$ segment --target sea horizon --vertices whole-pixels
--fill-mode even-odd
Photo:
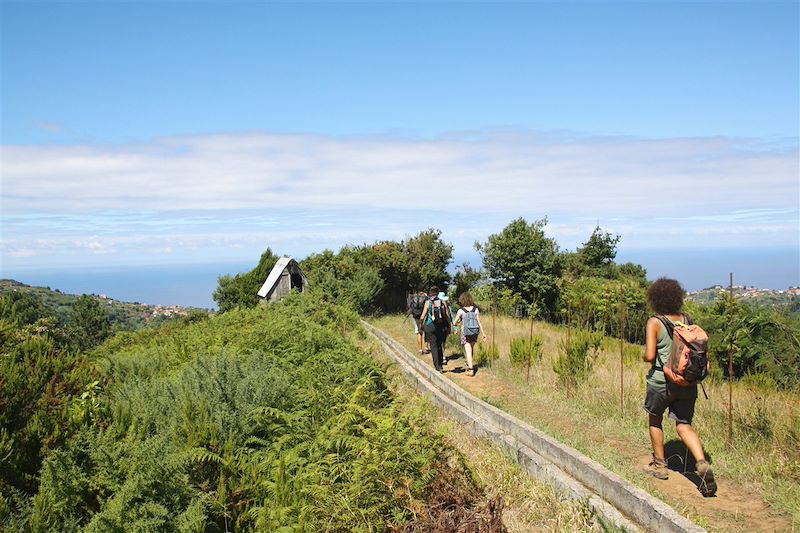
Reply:
[[[46,287],[70,294],[91,294],[104,295],[115,300],[156,305],[174,305],[212,309],[217,308],[212,296],[220,276],[249,271],[257,265],[256,258],[251,261],[236,261],[147,265],[107,265],[12,268],[0,268],[0,277],[39,287]],[[616,259],[618,264],[629,262],[641,264],[646,268],[648,279],[653,280],[659,277],[671,277],[679,280],[687,291],[691,292],[718,285],[727,286],[732,271],[734,285],[776,290],[781,290],[800,285],[800,251],[794,247],[745,250],[638,250],[620,251]],[[464,261],[475,267],[481,266],[481,258],[477,252],[455,254],[449,269],[452,274]]]

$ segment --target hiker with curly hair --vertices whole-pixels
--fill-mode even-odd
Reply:
[[[690,324],[691,320],[681,312],[685,293],[678,281],[662,277],[653,283],[647,291],[648,304],[657,315],[650,318],[646,325],[646,344],[643,360],[651,364],[646,380],[647,384],[644,408],[650,417],[648,423],[653,457],[646,470],[649,474],[664,481],[669,477],[665,455],[664,434],[662,425],[663,413],[669,407],[669,416],[676,422],[676,432],[696,461],[696,471],[701,480],[700,489],[704,496],[712,496],[717,488],[711,467],[706,459],[700,439],[691,425],[698,393],[696,383],[689,383],[679,374],[668,372],[670,379],[665,376],[664,368],[673,346],[673,338],[668,334],[667,325]]]

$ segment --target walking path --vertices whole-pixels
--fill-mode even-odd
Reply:
[[[757,497],[748,488],[725,479],[718,480],[719,489],[715,498],[699,498],[692,472],[674,472],[668,481],[658,481],[658,490],[669,495],[670,501],[680,512],[703,518],[703,522],[713,531],[793,531],[791,521],[785,516],[776,512],[767,505],[761,497]],[[483,398],[497,405],[507,405],[509,400],[520,402],[520,391],[497,377],[491,372],[480,371],[473,377],[462,371],[460,361],[451,361],[444,376],[434,373],[428,356],[414,356],[398,342],[381,333],[396,353],[395,358],[400,354],[411,361],[412,365],[421,367],[432,373],[429,381],[446,390],[450,387],[464,392],[473,397]],[[648,451],[631,446],[629,442],[613,442],[613,448],[627,463],[645,466],[650,458]],[[564,434],[577,430],[568,420],[564,420]],[[602,445],[609,446],[609,435],[599,435],[597,439],[604,439]],[[667,529],[656,527],[659,531]]]
[[[476,398],[436,372],[383,332],[364,322],[368,331],[381,341],[387,354],[395,359],[409,379],[431,396],[432,400],[461,422],[466,423],[472,432],[489,438],[513,454],[528,472],[555,485],[570,497],[587,500],[590,506],[607,521],[622,529],[685,532],[703,532],[702,528],[681,516],[668,506],[600,465],[525,423]]]

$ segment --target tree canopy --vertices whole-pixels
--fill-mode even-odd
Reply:
[[[217,304],[220,312],[226,312],[238,307],[255,307],[258,303],[257,292],[266,279],[272,269],[277,262],[279,257],[272,253],[271,248],[262,253],[257,266],[248,272],[236,274],[235,276],[227,275],[219,276],[218,285],[213,294],[213,298]]]
[[[521,296],[527,303],[540,302],[550,309],[554,307],[558,297],[558,282],[562,269],[562,265],[558,245],[554,239],[546,237],[544,231],[547,221],[547,217],[530,223],[523,218],[518,218],[506,226],[500,233],[490,235],[485,243],[475,243],[476,250],[483,255],[483,265],[489,278],[501,289],[508,289]]]

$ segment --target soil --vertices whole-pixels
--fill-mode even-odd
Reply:
[[[670,475],[668,480],[652,480],[654,488],[664,495],[666,502],[680,512],[690,517],[701,517],[708,530],[729,532],[778,531],[794,531],[790,519],[773,511],[758,492],[745,486],[716,477],[718,489],[714,497],[704,497],[699,491],[700,480],[694,473],[693,459],[685,468],[682,460],[686,449],[677,441],[670,441],[666,445]],[[501,380],[479,368],[474,376],[464,370],[465,362],[459,357],[452,356],[445,368],[444,376],[451,379],[473,395],[500,406],[514,399],[515,392]],[[615,448],[624,457],[643,469],[651,460],[650,449],[632,447],[630,443],[620,442]],[[575,431],[575,426],[564,419],[563,426],[566,435]]]

